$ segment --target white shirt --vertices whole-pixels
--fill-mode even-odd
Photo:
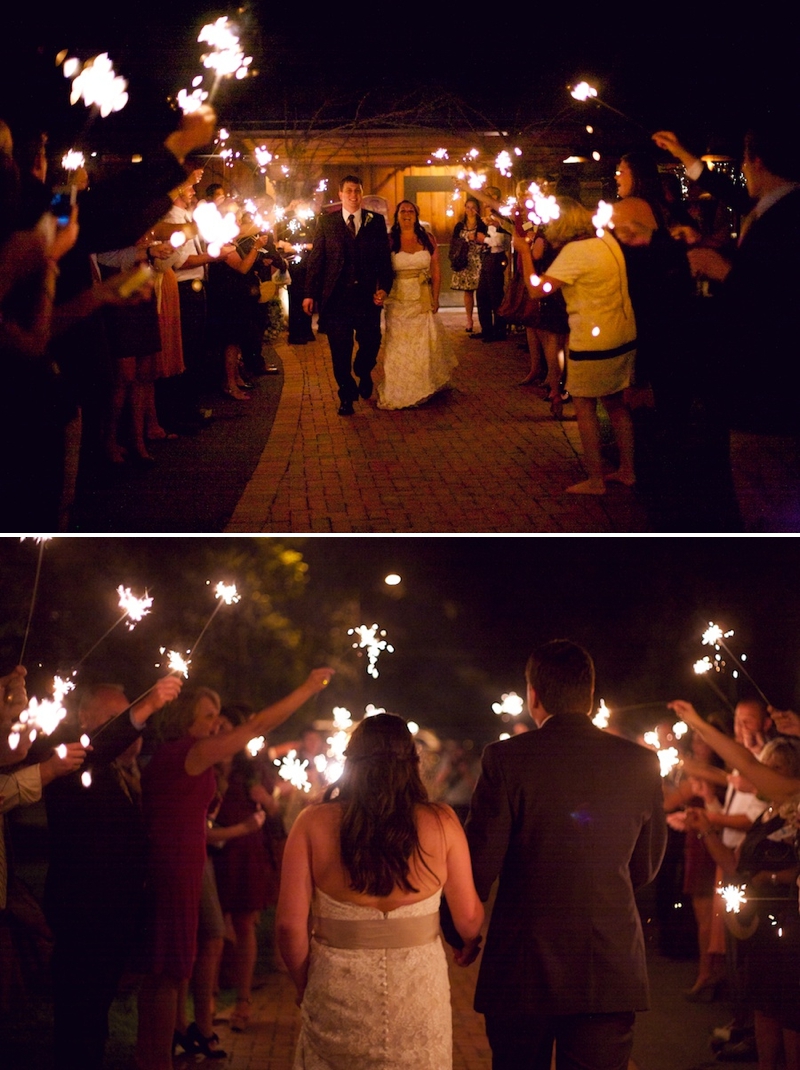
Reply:
[[[355,232],[358,233],[362,225],[362,209],[358,209],[356,213],[351,213],[344,208],[342,208],[342,214],[345,224],[347,225],[350,215],[352,214],[354,218]]]

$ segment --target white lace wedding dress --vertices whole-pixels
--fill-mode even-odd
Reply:
[[[316,889],[313,906],[313,932],[309,976],[301,1010],[301,1029],[293,1070],[452,1070],[452,1027],[449,980],[445,952],[438,931],[439,892],[425,900],[384,913],[377,909],[335,900]]]
[[[401,409],[420,404],[446,385],[457,362],[437,315],[424,306],[420,276],[430,270],[431,254],[424,249],[413,253],[399,252],[391,254],[396,278],[386,303],[386,328],[384,342],[384,380],[378,387],[378,409]]]

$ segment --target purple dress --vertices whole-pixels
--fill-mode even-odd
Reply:
[[[184,766],[188,753],[197,740],[188,735],[180,739],[165,743],[156,751],[142,776],[144,818],[149,838],[148,893],[149,908],[147,921],[145,970],[153,974],[165,974],[178,979],[190,978],[195,958],[202,876],[206,855],[206,820],[208,807],[216,791],[213,767],[196,776],[187,775]]]

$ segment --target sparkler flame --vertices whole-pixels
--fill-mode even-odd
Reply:
[[[186,679],[189,675],[189,668],[191,661],[185,658],[176,651],[172,650],[168,651],[164,648],[160,648],[160,654],[167,654],[167,666],[169,670],[177,675],[183,675]]]
[[[309,764],[307,760],[300,762],[296,750],[291,750],[281,761],[275,760],[274,764],[278,767],[278,775],[298,790],[308,793],[311,787],[306,771]]]
[[[597,89],[583,80],[570,89],[570,95],[575,99],[584,102],[591,98],[597,97]]]
[[[610,720],[611,711],[607,706],[604,699],[601,699],[599,707],[595,715],[592,719],[592,723],[597,727],[601,729],[607,728]]]
[[[502,150],[497,156],[495,160],[495,166],[503,176],[508,177],[512,172],[513,162],[511,157],[507,150]]]
[[[741,886],[733,885],[726,885],[728,886],[718,888],[717,893],[724,899],[726,912],[737,914],[740,912],[741,907],[747,903],[746,892],[746,885]]]
[[[359,640],[351,645],[353,649],[365,649],[368,657],[367,673],[374,678],[378,678],[377,662],[380,655],[383,651],[394,652],[394,648],[383,638],[387,634],[385,630],[379,630],[378,624],[373,624],[370,628],[363,624],[354,629],[348,629],[348,635],[357,635]]]
[[[13,731],[20,733],[23,729],[28,731],[32,729],[50,735],[67,714],[67,710],[63,707],[63,701],[66,694],[75,688],[74,682],[56,676],[53,681],[52,698],[39,701],[35,697],[31,699],[26,709],[20,713],[19,721],[13,726]]]
[[[207,244],[210,255],[215,257],[219,255],[222,246],[233,241],[240,231],[233,212],[220,213],[216,205],[211,202],[201,200],[194,209],[193,218],[200,235]]]
[[[264,748],[265,742],[265,736],[259,736],[247,741],[246,748],[251,757],[255,757]]]
[[[74,171],[85,166],[85,157],[79,150],[70,149],[62,158],[61,165],[64,170],[69,171]]]
[[[528,219],[536,225],[548,223],[559,218],[561,212],[554,195],[545,196],[538,184],[534,182],[528,188],[529,197],[525,200],[525,206],[528,210]]]
[[[693,667],[695,674],[702,675],[714,669],[715,667],[707,655],[694,663]]]
[[[670,746],[669,748],[659,749],[657,753],[660,765],[660,770],[662,778],[667,777],[674,768],[679,763],[679,754],[676,748]]]
[[[241,597],[238,593],[235,584],[227,585],[220,581],[215,588],[215,594],[216,598],[221,599],[225,605],[229,605],[237,603]]]
[[[141,621],[148,614],[153,603],[153,599],[145,592],[144,596],[138,598],[132,594],[131,590],[120,585],[117,589],[120,609],[124,611],[128,619],[127,624],[128,629],[132,631],[137,623]]]
[[[721,640],[734,634],[733,630],[725,632],[716,624],[709,622],[708,627],[701,637],[703,645],[708,645],[717,646],[722,645]]]
[[[596,213],[592,218],[593,225],[596,227],[597,236],[602,237],[605,229],[613,227],[612,217],[613,215],[613,205],[600,200],[598,204]]]
[[[102,53],[88,61],[73,80],[69,103],[74,104],[82,99],[87,107],[97,105],[103,118],[114,112],[122,111],[128,100],[127,81],[115,73],[112,63],[107,53]]]
[[[200,58],[205,68],[213,70],[218,78],[234,76],[239,79],[246,76],[253,57],[244,56],[235,26],[229,23],[227,17],[222,16],[214,22],[203,27],[197,39],[199,43],[207,43],[212,50]]]
[[[501,695],[501,701],[492,704],[493,712],[497,715],[508,714],[512,716],[518,716],[523,712],[524,706],[524,700],[514,692]]]

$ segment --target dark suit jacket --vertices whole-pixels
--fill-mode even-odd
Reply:
[[[49,865],[45,888],[45,912],[56,935],[65,928],[130,925],[141,901],[146,857],[146,838],[139,805],[123,789],[110,763],[140,737],[126,712],[96,734],[84,767],[73,773],[54,779],[43,791],[48,821]],[[51,746],[79,740],[82,730],[78,725],[62,723],[46,741]],[[91,785],[87,788],[80,782],[84,768],[91,772]]]
[[[373,295],[379,288],[389,292],[393,281],[393,272],[385,222],[381,216],[362,208],[362,224],[354,241],[340,211],[319,217],[307,264],[306,285],[306,297],[314,298],[319,311],[321,325],[331,314],[335,315],[339,304],[345,300],[348,281],[355,281],[357,305],[380,312],[379,307],[373,304]],[[353,288],[349,286],[351,299]]]
[[[586,716],[564,715],[551,718],[541,729],[487,746],[466,826],[477,890],[484,901],[498,875],[499,885],[481,964],[475,999],[476,1011],[502,1016],[610,1013],[647,1009],[648,989],[643,938],[633,890],[653,879],[661,862],[667,838],[658,761],[652,751],[597,729]]]
[[[719,387],[727,396],[731,426],[739,430],[761,433],[797,435],[800,431],[800,421],[795,393],[790,386],[798,367],[798,335],[797,316],[800,297],[800,193],[800,188],[785,195],[747,228],[734,257],[732,268],[721,289],[717,333],[719,345]],[[731,190],[723,177],[706,171],[699,183],[728,204]]]

